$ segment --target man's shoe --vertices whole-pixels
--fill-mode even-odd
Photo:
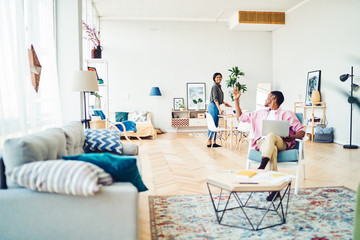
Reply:
[[[275,198],[280,198],[280,192],[276,191],[272,192],[271,193],[266,199],[268,201],[274,201],[277,199]]]
[[[212,147],[211,146],[211,144],[207,145],[208,148]]]
[[[213,147],[221,147],[221,145],[219,145],[215,143],[214,145],[213,143]]]

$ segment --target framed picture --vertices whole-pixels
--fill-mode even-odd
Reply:
[[[88,66],[87,69],[88,67],[88,71],[94,71],[96,73],[97,77],[98,80],[99,78],[99,77],[95,67],[92,67]]]
[[[308,72],[306,89],[305,100],[305,104],[307,105],[311,105],[311,96],[313,91],[315,90],[320,91],[320,84],[321,74],[321,70],[318,70],[314,71]]]
[[[184,99],[182,98],[174,98],[173,101],[174,101],[174,105],[173,108],[175,111],[179,111],[180,109],[180,105],[184,105]]]
[[[187,83],[187,109],[190,110],[206,110],[205,100],[206,96],[206,87],[205,83],[199,83],[196,82],[192,83]],[[195,102],[199,102],[198,103],[194,103],[194,101],[195,99]]]

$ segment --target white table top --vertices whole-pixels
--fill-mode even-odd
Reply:
[[[289,184],[292,176],[287,174],[278,172],[261,170],[250,170],[258,173],[251,178],[243,177],[235,174],[241,170],[231,170],[229,171],[225,171],[213,174],[207,178],[207,183],[225,190],[233,192],[258,192],[275,191],[279,191]]]

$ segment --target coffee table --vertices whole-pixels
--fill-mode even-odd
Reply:
[[[286,220],[287,211],[290,198],[291,180],[290,176],[282,173],[260,170],[256,170],[257,175],[247,180],[236,176],[236,171],[227,171],[214,174],[207,178],[207,185],[209,193],[214,209],[218,223],[225,226],[236,227],[255,231],[284,224]],[[280,191],[280,197],[267,201],[264,192]],[[274,223],[262,225],[263,221],[267,215],[273,221],[277,215],[279,217],[278,221]],[[260,194],[260,201],[254,201],[253,197]],[[233,223],[235,217],[239,221],[240,225]],[[214,193],[214,188],[221,191],[217,194]],[[226,221],[227,215],[231,223]],[[251,214],[260,219],[256,220]],[[250,227],[244,226],[247,223]]]

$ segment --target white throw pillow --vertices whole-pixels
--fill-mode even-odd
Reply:
[[[111,185],[113,181],[111,176],[102,169],[95,165],[90,163],[78,161],[52,160],[48,160],[46,161],[38,161],[21,165],[22,166],[16,167],[5,174],[10,178],[10,179],[18,184],[27,188],[41,192],[59,193],[64,194],[82,196],[90,196],[95,194],[101,185]]]
[[[137,122],[146,122],[147,120],[147,111],[136,111],[132,113],[132,121]]]

